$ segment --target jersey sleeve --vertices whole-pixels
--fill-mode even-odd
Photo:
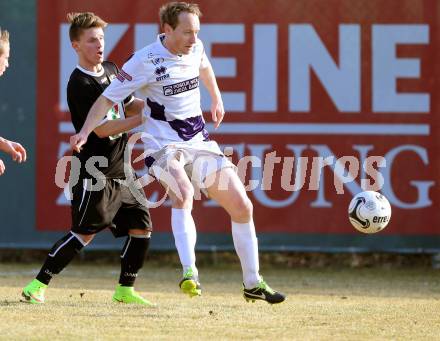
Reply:
[[[103,93],[103,97],[104,96],[115,103],[121,102],[127,100],[128,102],[132,100],[130,98],[131,94],[140,88],[147,84],[147,78],[144,66],[140,58],[135,55],[125,63],[122,68],[119,72],[117,76],[106,89]]]
[[[117,76],[120,73],[120,69],[119,68],[115,63],[110,61],[106,61],[106,63],[108,63],[113,68],[113,72],[112,73]],[[123,104],[126,106],[132,103],[133,102],[135,97],[134,98],[133,94],[128,95],[123,101]]]

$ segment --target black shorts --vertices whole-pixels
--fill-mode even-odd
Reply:
[[[135,197],[127,186],[114,179],[106,179],[103,190],[97,191],[91,191],[92,179],[80,179],[76,185],[72,189],[73,196],[71,203],[72,225],[72,231],[76,233],[88,235],[97,233],[106,228],[110,228],[115,237],[120,237],[128,235],[128,230],[133,229],[139,229],[147,231],[152,231],[152,224],[148,208],[137,201]],[[143,190],[139,189],[140,194],[145,197]],[[95,178],[92,182],[96,183]]]

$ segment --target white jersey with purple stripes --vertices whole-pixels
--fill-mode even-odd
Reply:
[[[145,100],[144,114],[146,115],[145,132],[154,138],[145,138],[144,143],[149,151],[154,152],[169,144],[184,143],[201,145],[197,142],[208,140],[208,136],[200,105],[199,70],[208,66],[209,62],[206,56],[202,42],[198,38],[191,53],[187,55],[175,55],[171,53],[163,46],[162,42],[164,35],[160,34],[155,42],[134,53],[130,59],[124,64],[117,78],[106,89],[102,95],[114,102],[119,102],[137,90],[136,96]]]

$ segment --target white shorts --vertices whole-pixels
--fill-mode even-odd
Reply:
[[[218,145],[215,141],[199,141],[201,142],[190,143],[184,142],[167,145],[158,151],[149,155],[146,161],[149,174],[163,181],[167,178],[162,175],[169,173],[169,161],[176,160],[181,163],[186,173],[194,186],[202,191],[207,196],[205,180],[208,176],[224,168],[231,168],[236,169],[235,165],[222,153]]]

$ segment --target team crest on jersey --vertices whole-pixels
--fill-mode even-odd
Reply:
[[[157,77],[156,76],[156,81],[160,81],[168,78],[171,76],[167,73],[167,69],[164,65],[156,67],[156,68],[154,72]]]
[[[155,57],[152,61],[152,62],[154,65],[158,65],[164,62],[164,58],[160,57],[156,58]]]

